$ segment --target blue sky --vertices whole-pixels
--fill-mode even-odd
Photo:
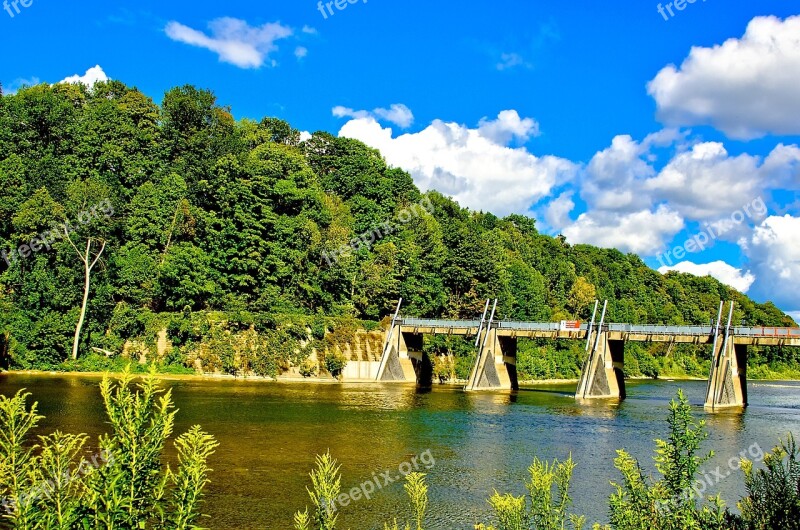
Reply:
[[[76,3],[35,0],[0,11],[0,80],[7,91],[26,83],[56,82],[91,71],[86,79],[110,77],[138,87],[158,102],[167,88],[188,83],[213,90],[237,117],[278,116],[304,131],[323,130],[356,138],[381,149],[389,163],[408,169],[422,189],[437,188],[470,207],[504,215],[515,211],[536,217],[542,232],[565,235],[570,242],[611,246],[641,255],[649,265],[712,275],[762,301],[773,300],[784,310],[800,317],[800,291],[785,287],[800,283],[800,90],[800,8],[787,0],[666,2],[641,1],[424,1],[356,0],[323,6],[311,0],[285,2],[138,2],[125,5],[95,1]]]

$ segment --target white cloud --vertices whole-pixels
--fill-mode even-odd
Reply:
[[[767,216],[766,202],[774,189],[800,189],[800,149],[796,146],[779,145],[765,158],[747,154],[731,155],[721,143],[710,142],[687,144],[686,134],[671,128],[649,135],[641,143],[626,135],[615,137],[609,147],[595,154],[567,191],[579,194],[586,208],[577,220],[551,215],[549,202],[538,207],[548,222],[561,221],[552,227],[569,237],[571,242],[603,245],[616,244],[621,248],[641,253],[662,250],[680,229],[674,220],[679,219],[683,225],[697,222],[697,231],[705,230],[708,224],[726,223],[723,233],[717,228],[713,238],[735,242],[750,232],[753,226]],[[622,229],[632,220],[644,218],[646,211],[657,223],[644,229],[654,238],[652,247],[643,243],[638,233]],[[671,147],[671,156],[661,169],[657,169],[656,148]],[[663,205],[668,207],[670,215],[658,211]]]
[[[788,312],[787,314],[796,322],[800,322],[800,311],[796,311],[798,312]]]
[[[690,150],[677,154],[659,173],[656,177],[645,182],[644,187],[658,200],[668,201],[681,213],[689,218],[697,220],[709,220],[727,216],[759,196],[763,191],[768,175],[761,171],[762,162],[759,157],[743,154],[734,157],[730,155],[721,143],[707,142],[694,145]]]
[[[360,110],[356,110],[342,106],[337,106],[332,109],[333,116],[341,118],[366,119],[370,118],[376,120],[392,123],[404,129],[409,127],[413,124],[414,118],[412,111],[404,104],[392,104],[389,109],[381,108],[377,108],[372,111]]]
[[[671,238],[685,226],[679,214],[662,204],[655,211],[643,210],[624,214],[600,211],[581,214],[575,222],[560,230],[570,243],[589,243],[600,247],[615,248],[621,251],[647,255],[659,252],[666,238]]]
[[[301,131],[300,134],[300,141],[306,141],[312,138],[312,134],[310,132],[306,131]]]
[[[659,116],[664,122],[675,125],[711,125],[723,131],[731,138],[749,139],[771,134],[800,135],[800,100],[797,96],[800,73],[800,16],[793,16],[783,21],[773,16],[753,18],[742,39],[731,39],[712,48],[694,47],[679,68],[673,65],[664,67],[648,85],[648,92],[656,100]]]
[[[314,28],[310,26],[306,25],[304,25],[301,31],[305,34],[313,35],[317,35],[318,31]]]
[[[208,24],[211,36],[174,21],[168,23],[165,29],[167,36],[173,40],[212,51],[218,54],[220,61],[230,63],[242,68],[260,68],[266,62],[273,67],[277,64],[275,60],[270,59],[270,55],[278,49],[276,42],[294,35],[292,29],[279,23],[269,23],[256,27],[251,27],[246,21],[228,17],[224,17],[213,20]]]
[[[392,104],[389,109],[378,108],[373,111],[378,117],[384,120],[397,125],[403,128],[408,128],[413,124],[414,118],[413,114],[409,108],[402,104]]]
[[[308,49],[302,46],[298,46],[295,50],[295,57],[299,59],[305,58],[308,54]]]
[[[520,66],[527,68],[530,68],[531,66],[520,54],[516,53],[502,53],[499,61],[496,65],[497,70],[501,71],[511,69]]]
[[[752,292],[759,297],[772,300],[780,307],[784,307],[794,311],[800,310],[800,290],[795,288],[800,281],[800,217],[786,216],[769,216],[753,231],[750,237],[741,241],[741,245],[757,278]]]
[[[76,84],[80,83],[88,86],[89,87],[93,87],[96,82],[104,82],[109,80],[109,78],[100,66],[98,65],[90,68],[82,75],[76,75],[70,76],[60,81],[60,83],[67,83]]]
[[[500,216],[512,213],[527,212],[534,203],[550,194],[555,186],[566,183],[573,178],[577,170],[577,165],[567,160],[552,156],[537,157],[523,147],[513,148],[503,143],[504,140],[531,136],[538,127],[533,120],[520,119],[516,111],[504,111],[494,120],[482,119],[478,128],[470,128],[461,124],[437,120],[419,132],[395,136],[392,128],[383,128],[370,113],[340,107],[333,110],[335,115],[353,118],[341,128],[339,135],[360,140],[381,151],[389,164],[409,171],[420,188],[424,190],[435,189],[451,195],[463,206],[490,211]]]
[[[545,208],[544,215],[545,221],[549,227],[564,227],[570,224],[570,215],[575,207],[575,203],[572,199],[572,192],[564,192],[555,199],[549,202]]]
[[[516,110],[505,110],[500,112],[496,120],[490,120],[485,117],[480,120],[478,129],[480,134],[497,144],[506,145],[515,139],[521,143],[525,143],[532,137],[541,135],[538,122],[530,118],[521,118]]]
[[[690,274],[701,277],[707,276],[711,276],[723,283],[743,293],[747,293],[751,286],[756,281],[756,276],[749,271],[745,272],[741,269],[738,269],[722,261],[717,261],[706,264],[698,264],[687,261],[684,261],[672,267],[662,267],[657,270],[661,273],[665,274],[670,271],[676,271]]]

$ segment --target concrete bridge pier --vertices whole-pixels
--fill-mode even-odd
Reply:
[[[377,382],[414,382],[424,385],[430,385],[432,380],[432,364],[427,355],[423,353],[423,338],[422,334],[407,333],[402,331],[399,323],[393,326],[387,332],[384,344],[384,351],[376,378]]]
[[[584,364],[576,395],[576,400],[591,399],[624,399],[626,395],[624,377],[624,340],[610,340],[607,331],[593,331],[588,339],[593,345]]]
[[[746,344],[736,344],[733,337],[728,337],[720,344],[716,344],[713,359],[705,401],[705,408],[712,410],[743,408],[747,406],[747,394],[746,371],[748,353]]]
[[[464,389],[469,391],[480,390],[505,389],[515,390],[519,389],[516,365],[517,359],[517,337],[499,336],[497,328],[490,327],[483,329],[479,338],[480,347],[468,381]]]

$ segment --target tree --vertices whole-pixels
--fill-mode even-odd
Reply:
[[[88,237],[85,253],[78,249],[71,239],[69,229],[65,227],[65,237],[72,246],[83,264],[84,272],[84,284],[83,297],[80,310],[80,315],[76,327],[72,350],[72,356],[73,360],[78,359],[78,351],[81,332],[84,324],[89,297],[92,270],[101,257],[106,246],[106,242],[102,240],[97,242],[100,246],[99,250],[95,252],[94,258],[92,255],[92,251],[94,240]]]

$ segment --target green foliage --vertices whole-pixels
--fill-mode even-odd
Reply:
[[[423,350],[433,362],[434,377],[438,377],[442,383],[454,377],[460,380],[466,380],[469,376],[476,354],[474,346],[474,337],[466,337],[438,335],[423,337]]]
[[[425,481],[425,474],[416,472],[406,475],[404,488],[411,502],[413,515],[413,519],[416,524],[416,530],[423,530],[423,524],[428,504],[428,488]]]
[[[699,506],[693,487],[699,466],[711,457],[712,453],[702,457],[697,455],[700,445],[707,436],[704,421],[696,422],[692,416],[691,407],[680,390],[676,400],[671,401],[668,419],[670,435],[668,440],[656,440],[655,465],[663,478],[651,484],[636,459],[623,450],[618,450],[615,465],[623,479],[621,484],[614,484],[617,490],[610,498],[610,518],[612,528],[619,530],[665,530],[702,529],[707,530],[727,528],[727,517],[720,497],[711,498],[709,503],[701,502]]]
[[[749,530],[769,530],[774,529],[795,530],[800,529],[800,451],[792,434],[769,454],[765,455],[765,469],[755,469],[751,461],[743,460],[742,465],[748,495],[737,504],[741,511],[740,526]]]
[[[20,392],[12,398],[0,396],[0,492],[4,499],[4,517],[14,529],[26,530],[38,528],[67,529],[80,528],[115,529],[197,529],[204,489],[208,483],[208,460],[217,446],[215,439],[196,426],[175,440],[178,462],[177,470],[173,471],[162,463],[165,442],[171,434],[175,415],[170,392],[161,392],[153,375],[146,378],[134,389],[131,374],[125,373],[117,383],[105,378],[100,387],[111,432],[100,437],[98,444],[101,453],[90,461],[80,458],[88,438],[84,435],[67,434],[57,431],[50,435],[39,437],[39,444],[31,444],[30,432],[43,417],[36,415],[36,404],[27,407],[28,394]]]
[[[433,377],[439,380],[440,383],[445,383],[450,380],[455,376],[455,372],[456,366],[453,357],[449,356],[435,356],[433,360]]]
[[[305,378],[313,377],[317,375],[318,371],[318,363],[311,360],[311,359],[307,359],[301,363],[299,367],[299,374]]]
[[[330,352],[324,356],[324,367],[333,377],[339,377],[346,366],[348,361],[345,355],[339,351]]]
[[[428,507],[428,486],[427,486],[424,473],[413,472],[406,475],[405,480],[404,489],[409,499],[411,507],[413,526],[411,522],[405,525],[405,530],[424,530],[425,515]],[[385,530],[400,530],[396,518],[391,526],[387,522],[384,526]]]
[[[563,530],[568,527],[579,530],[584,526],[584,518],[567,512],[573,501],[568,493],[575,464],[571,457],[563,462],[556,460],[551,463],[543,461],[536,457],[529,468],[530,480],[525,484],[529,495],[517,497],[509,494],[502,495],[497,492],[488,500],[494,511],[495,526],[476,525],[477,530]]]
[[[295,514],[295,530],[335,530],[338,515],[335,509],[335,503],[341,491],[340,465],[331,456],[329,452],[316,458],[316,468],[310,474],[313,488],[307,488],[313,511],[309,514],[308,508]]]
[[[20,391],[12,398],[0,395],[0,492],[15,509],[9,514],[3,516],[8,518],[16,528],[28,528],[33,526],[35,519],[33,501],[28,499],[26,493],[35,483],[35,475],[37,468],[37,460],[34,454],[36,447],[25,446],[31,432],[44,417],[37,414],[37,402],[28,409],[26,403],[30,394]]]

